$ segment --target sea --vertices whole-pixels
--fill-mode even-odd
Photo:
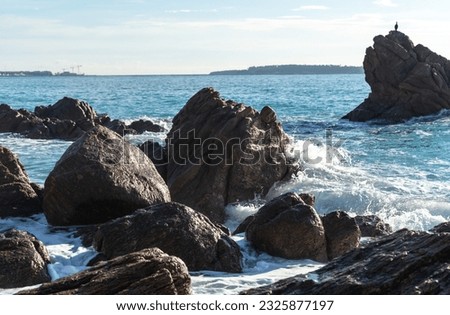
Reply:
[[[274,109],[280,122],[292,141],[292,155],[303,165],[303,170],[287,182],[276,183],[266,197],[255,195],[254,199],[226,206],[228,217],[226,224],[232,231],[245,217],[255,212],[266,201],[287,192],[305,192],[314,194],[316,199],[315,209],[321,214],[343,209],[351,215],[364,214],[376,214],[391,225],[394,230],[405,228],[425,231],[440,223],[450,219],[450,111],[443,111],[433,116],[416,118],[400,124],[386,124],[382,122],[358,123],[341,120],[342,116],[360,104],[368,95],[370,88],[361,74],[345,75],[234,75],[224,76],[197,75],[159,76],[87,76],[65,77],[0,77],[0,101],[13,107],[34,110],[35,106],[52,104],[65,96],[86,100],[99,113],[108,113],[110,117],[130,122],[137,119],[150,119],[170,130],[172,119],[195,92],[205,87],[213,87],[225,98],[249,105],[259,110],[268,105]],[[244,258],[244,272],[239,274],[205,271],[191,272],[194,294],[236,294],[243,290],[272,283],[277,280],[299,274],[306,274],[314,280],[314,271],[323,265],[312,260],[286,260],[253,250],[241,233],[234,237],[241,248]],[[94,248],[85,248],[74,234],[74,229],[48,226],[44,214],[27,218],[0,218],[0,232],[13,227],[31,232],[47,246],[52,259],[49,270],[53,280],[87,269],[86,265],[96,254]],[[13,134],[0,134],[0,145],[7,147],[18,155],[32,181],[43,185],[47,176],[71,142],[56,140],[32,140]],[[129,136],[129,141],[137,145],[149,139],[163,143],[166,132]],[[21,289],[0,290],[0,294],[11,294]]]

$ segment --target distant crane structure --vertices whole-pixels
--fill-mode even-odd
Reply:
[[[77,70],[76,74],[80,74],[80,68],[83,66],[81,65],[77,65],[73,66],[69,66],[68,68],[63,68],[62,70],[63,74],[64,72],[68,72],[70,68],[71,72],[70,70],[71,73],[75,73],[75,67]]]

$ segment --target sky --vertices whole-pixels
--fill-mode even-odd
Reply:
[[[245,69],[252,66],[288,64],[315,64],[362,65],[365,49],[373,43],[373,37],[380,34],[386,35],[398,20],[399,30],[408,35],[415,44],[421,43],[439,54],[450,58],[450,41],[448,41],[450,1],[386,0],[305,1],[301,0],[138,0],[0,0],[0,71],[37,70],[49,70],[55,72],[67,70],[89,74],[202,74],[218,70]]]

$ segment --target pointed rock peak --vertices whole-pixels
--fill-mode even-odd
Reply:
[[[407,35],[401,32],[397,31],[390,31],[388,35],[386,35],[386,38],[393,41],[397,43],[403,47],[407,50],[410,50],[414,48],[414,44]]]

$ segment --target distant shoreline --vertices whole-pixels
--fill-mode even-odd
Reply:
[[[272,65],[268,66],[254,66],[244,70],[233,70],[215,71],[210,73],[209,75],[297,75],[320,74],[363,74],[364,72],[363,67],[353,66],[327,65]]]
[[[77,73],[66,71],[57,73],[53,73],[50,71],[0,71],[0,77],[38,77],[59,76],[84,76],[84,74]]]

